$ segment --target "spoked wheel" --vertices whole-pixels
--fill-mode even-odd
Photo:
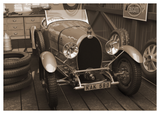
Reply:
[[[157,65],[157,50],[156,52],[157,48],[156,43],[156,39],[151,39],[153,40],[148,41],[142,50],[143,62],[141,65],[142,70],[146,77],[152,80],[156,80],[154,78],[156,77]]]
[[[128,32],[124,29],[116,29],[115,31],[114,29],[110,36],[109,38],[111,38],[108,40],[112,40],[110,39],[117,41],[121,42],[120,43],[120,46],[124,45],[128,45],[129,43],[129,37]]]
[[[134,94],[138,91],[141,84],[141,72],[140,65],[131,58],[128,54],[124,53],[113,63],[113,70],[116,72],[123,72],[123,74],[119,75],[117,79],[118,79],[119,83],[118,87],[124,94],[129,96]]]
[[[44,77],[45,85],[45,90],[48,104],[51,109],[56,109],[56,108],[58,104],[58,100],[57,89],[57,82],[55,74],[57,73],[53,72],[55,73],[49,73],[46,71],[44,71],[45,75]]]
[[[146,49],[143,54],[143,61],[144,59],[143,64],[145,69],[149,72],[155,72],[156,70],[156,51],[155,53],[156,48],[155,50],[156,46],[155,44],[150,44],[152,45],[149,45]]]

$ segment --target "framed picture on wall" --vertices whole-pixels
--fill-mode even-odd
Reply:
[[[136,20],[147,21],[147,17],[148,5],[147,3],[144,3],[140,4],[142,3],[135,4],[137,3],[133,3],[131,4],[123,4],[123,17],[126,18],[135,19]]]

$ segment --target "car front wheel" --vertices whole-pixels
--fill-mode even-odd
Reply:
[[[46,95],[48,104],[51,109],[56,109],[56,108],[58,104],[58,99],[57,90],[57,86],[56,73],[54,72],[55,73],[50,73],[46,71],[45,72],[44,80],[45,82],[45,86],[46,84],[45,89]]]
[[[139,89],[141,84],[141,71],[140,64],[139,64],[132,59],[127,53],[123,53],[113,64],[113,71],[117,72],[121,72],[122,73],[123,71],[123,74],[119,75],[117,78],[119,82],[119,83],[118,87],[120,91],[126,95],[130,96],[131,95],[135,94]]]

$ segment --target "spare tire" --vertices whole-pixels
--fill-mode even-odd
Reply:
[[[27,65],[31,60],[31,55],[25,52],[4,52],[4,69],[13,69]]]
[[[4,85],[7,85],[19,82],[25,79],[28,75],[29,74],[26,74],[16,77],[4,79]]]
[[[8,78],[15,77],[22,75],[27,74],[30,69],[30,64],[29,64],[26,66],[14,69],[4,70],[4,78]]]
[[[26,87],[30,85],[32,81],[32,75],[29,74],[27,78],[24,80],[18,83],[13,84],[9,85],[5,85],[4,88],[4,92],[9,92],[19,90]]]
[[[124,29],[115,29],[117,30],[113,30],[109,38],[109,40],[112,39],[117,39],[118,40],[119,38],[120,46],[121,46],[130,44],[129,43],[129,37],[128,32]]]

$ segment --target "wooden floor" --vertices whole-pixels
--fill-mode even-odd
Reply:
[[[59,103],[57,109],[58,110],[110,110],[157,110],[157,100],[156,98],[157,94],[156,90],[156,86],[148,82],[144,79],[143,78],[141,86],[138,92],[134,95],[130,97],[126,96],[119,91],[117,87],[118,86],[112,86],[112,87],[108,89],[85,92],[82,90],[75,90],[70,86],[58,86],[58,91]],[[36,56],[32,56],[32,61],[31,70],[33,78],[33,83],[29,86],[21,90],[13,92],[5,93],[4,94],[4,110],[50,110],[47,103],[44,89],[42,88],[41,83],[39,80],[38,67],[38,62]]]

